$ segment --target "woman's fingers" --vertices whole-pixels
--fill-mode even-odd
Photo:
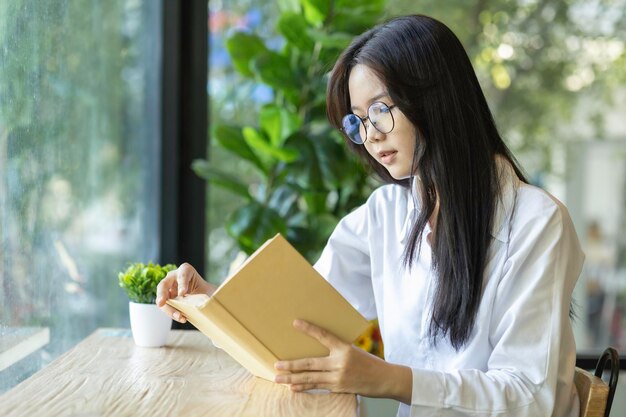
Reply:
[[[343,388],[338,384],[342,374],[341,366],[346,361],[342,359],[347,353],[345,348],[350,346],[330,332],[320,327],[302,320],[295,320],[293,324],[296,329],[316,339],[330,350],[329,356],[323,357],[298,359],[289,361],[280,361],[275,363],[275,369],[288,372],[275,376],[275,382],[290,385],[291,391],[302,391],[312,389],[322,389],[341,392]]]
[[[189,263],[184,263],[176,269],[169,272],[161,281],[157,287],[157,293],[156,304],[173,319],[182,323],[186,323],[186,319],[182,313],[165,303],[170,299],[189,294],[204,293],[210,294],[215,291],[215,287],[205,282],[193,267]]]
[[[178,268],[169,272],[160,282],[157,287],[157,304],[161,306],[169,299],[178,296],[182,296],[188,293],[190,288],[190,282],[196,271],[191,265],[184,263]]]
[[[323,371],[330,370],[330,365],[328,356],[321,358],[307,358],[288,361],[280,361],[275,363],[275,367],[277,370],[281,370],[293,372],[312,371]]]
[[[327,372],[302,372],[300,373],[278,375],[274,378],[276,383],[287,384],[294,386],[306,387],[305,389],[323,388],[328,389],[333,383],[332,379],[334,374]]]
[[[177,279],[177,275],[176,270],[168,272],[165,278],[161,280],[157,287],[156,298],[156,302],[159,307],[163,307],[168,299],[173,298],[177,292],[178,284]]]
[[[181,323],[185,323],[187,321],[185,316],[179,311],[169,305],[166,304],[163,306],[159,308],[166,313],[169,317]]]
[[[305,384],[297,385],[293,384],[289,386],[289,389],[294,392],[299,392],[311,390],[323,390],[326,392],[332,392],[331,388],[324,384],[317,384],[319,385],[311,384]]]
[[[176,270],[177,274],[178,292],[178,296],[184,296],[189,292],[190,282],[196,273],[196,271],[189,263],[184,263]]]
[[[335,347],[341,344],[344,344],[344,342],[333,334],[325,329],[303,320],[295,320],[292,325],[298,330],[318,340],[322,344],[331,350]]]
[[[171,270],[166,276],[157,286],[156,305],[171,318],[181,323],[185,323],[186,319],[181,312],[166,304],[167,300],[177,297],[179,285],[177,270]]]

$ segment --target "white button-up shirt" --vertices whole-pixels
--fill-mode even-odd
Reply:
[[[501,187],[484,275],[483,293],[470,340],[457,352],[446,339],[441,339],[433,346],[428,334],[432,298],[435,280],[431,262],[431,249],[427,239],[430,229],[426,225],[419,257],[410,270],[403,268],[402,258],[412,222],[420,207],[410,190],[396,185],[385,185],[374,191],[366,203],[342,219],[331,236],[315,268],[358,310],[370,320],[378,316],[387,361],[411,367],[413,378],[411,406],[400,404],[398,416],[529,416],[579,416],[578,396],[573,384],[576,350],[569,314],[571,296],[582,267],[584,256],[567,210],[560,202],[543,190],[519,181],[509,163],[498,157]]]

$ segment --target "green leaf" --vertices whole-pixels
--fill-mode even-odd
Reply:
[[[220,124],[215,127],[214,132],[214,136],[223,148],[251,163],[263,173],[268,173],[262,162],[252,150],[244,138],[241,128],[235,126]]]
[[[334,0],[300,0],[303,7],[305,17],[308,22],[317,27],[321,27],[325,19],[328,14],[329,10],[330,1]]]
[[[288,147],[276,147],[269,143],[262,133],[251,127],[243,127],[243,135],[245,140],[251,148],[258,152],[266,159],[271,160],[275,159],[286,162],[290,162],[294,161],[298,158],[299,154],[296,149]]]
[[[301,121],[297,114],[290,112],[285,109],[272,104],[266,106],[261,109],[259,117],[261,127],[269,137],[271,143],[276,147],[281,146],[288,136],[299,129],[301,125]]]
[[[286,234],[287,228],[286,224],[282,217],[275,211],[256,202],[252,202],[236,210],[229,218],[226,225],[227,232],[238,241],[239,245],[249,254],[255,250],[268,239],[272,237],[277,233]]]
[[[233,176],[211,166],[210,162],[200,159],[192,161],[192,170],[200,177],[210,181],[211,183],[222,187],[251,201],[252,197],[248,190],[248,186],[240,181],[237,177]]]
[[[234,65],[235,69],[245,76],[251,77],[255,76],[250,67],[251,62],[259,55],[267,51],[267,48],[261,38],[253,34],[242,32],[236,32],[231,37],[226,40],[226,47]]]
[[[284,13],[285,12],[290,12],[299,13],[301,10],[300,0],[277,0],[277,3],[280,11]]]
[[[298,150],[300,156],[298,160],[289,166],[289,175],[290,179],[288,182],[298,186],[304,193],[309,192],[324,190],[324,182],[317,154],[311,140],[302,134],[297,133],[288,138],[286,144],[293,147]]]
[[[330,49],[337,49],[342,50],[346,48],[354,38],[354,35],[348,33],[338,32],[328,33],[322,30],[311,28],[306,31],[310,37],[314,39],[321,44],[323,48]]]
[[[303,194],[302,196],[307,205],[307,211],[311,214],[316,215],[320,215],[327,212],[326,205],[328,192],[324,191],[319,192],[311,191]]]
[[[252,67],[258,75],[262,82],[276,89],[282,90],[285,89],[298,90],[298,84],[290,62],[287,57],[272,51],[266,51],[257,56],[252,62]]]
[[[313,228],[317,237],[321,241],[327,241],[337,224],[339,219],[329,213],[324,213],[314,217],[315,224]]]
[[[380,18],[384,11],[387,0],[368,0],[365,2],[356,2],[353,0],[335,0],[335,10],[351,10],[370,9],[377,12]]]
[[[287,233],[287,238],[301,253],[306,254],[307,258],[312,259],[318,259],[319,253],[324,246],[339,220],[338,218],[328,213],[322,213],[315,215],[309,215],[305,220],[307,221],[296,224],[289,224],[289,229]]]
[[[290,227],[287,232],[286,236],[290,243],[303,255],[309,259],[318,260],[321,250],[326,242],[318,240],[315,232],[311,227],[305,226],[307,227]]]
[[[282,185],[275,188],[271,194],[269,199],[268,206],[275,210],[289,225],[292,220],[291,218],[302,212],[298,209],[298,200],[300,196],[297,191],[287,185]]]
[[[276,162],[270,152],[271,147],[263,133],[252,127],[247,126],[242,128],[242,134],[246,143],[249,147],[266,166],[271,166]]]
[[[288,43],[300,50],[306,52],[313,50],[314,42],[307,32],[308,27],[307,22],[302,15],[294,13],[283,13],[280,18],[277,24],[277,31],[284,36]]]
[[[355,2],[350,0],[337,0],[334,11],[333,28],[336,31],[350,33],[355,35],[359,34],[375,25],[384,16],[385,0],[373,0],[369,1],[365,4],[355,4]]]
[[[159,283],[167,274],[171,270],[176,269],[175,265],[169,264],[162,266],[150,263],[146,265],[142,263],[135,263],[130,265],[126,270],[118,274],[119,286],[125,290],[130,300],[134,302],[148,304],[155,302],[156,294],[156,289]]]
[[[261,127],[265,132],[269,138],[271,143],[276,146],[281,144],[282,130],[282,126],[280,110],[276,105],[270,105],[262,108],[259,115],[259,119]]]
[[[351,174],[348,169],[346,162],[347,157],[345,147],[331,139],[329,136],[316,136],[311,139],[313,151],[314,151],[321,175],[327,188],[331,189],[339,187],[346,176]]]

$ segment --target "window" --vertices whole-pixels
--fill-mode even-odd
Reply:
[[[595,358],[609,343],[623,350],[626,345],[626,274],[626,244],[623,238],[625,230],[624,140],[626,133],[619,115],[623,113],[625,79],[622,71],[624,56],[623,28],[618,24],[621,11],[618,5],[602,2],[593,5],[579,0],[568,3],[542,2],[494,4],[470,14],[461,3],[421,2],[418,12],[437,17],[448,24],[461,38],[467,49],[503,137],[528,173],[530,181],[552,193],[568,206],[587,257],[586,265],[574,294],[577,314],[575,325],[578,346],[581,353],[591,353]],[[277,38],[276,23],[283,11],[293,6],[278,1],[268,13],[266,3],[253,0],[239,0],[231,2],[214,2],[211,8],[211,64],[210,85],[212,120],[254,124],[255,111],[273,94],[233,70],[224,42],[235,30],[255,33],[273,43]],[[213,186],[209,200],[209,278],[216,283],[223,278],[237,250],[223,226],[241,198]],[[211,150],[211,160],[215,167],[228,169],[239,178],[246,178],[246,184],[254,184],[254,177],[248,182],[246,166],[241,166],[214,141]],[[414,1],[388,0],[386,10],[389,16],[416,12]],[[357,9],[362,2],[356,1],[353,5]],[[599,272],[602,278],[590,276]]]
[[[210,102],[211,120],[216,122],[225,121],[236,124],[254,124],[259,108],[273,99],[273,90],[262,83],[253,81],[242,76],[235,70],[226,48],[226,39],[238,30],[257,34],[266,38],[278,38],[274,28],[278,16],[275,12],[275,4],[258,0],[238,0],[231,2],[211,2],[209,13],[210,31],[209,66],[210,70],[208,90]],[[227,275],[232,263],[236,264],[241,261],[241,254],[234,240],[228,236],[224,227],[228,217],[238,206],[242,198],[218,187],[211,187],[209,191],[208,206],[208,234],[207,272],[205,278],[215,284],[219,284]],[[235,158],[213,140],[210,145],[211,164],[217,168],[230,172],[250,183],[254,183],[254,173],[248,164]]]
[[[161,2],[134,0],[108,2],[59,0],[39,1],[12,0],[0,2],[0,237],[2,244],[0,257],[0,335],[14,334],[28,328],[42,329],[34,353],[12,365],[6,355],[0,363],[0,392],[5,391],[68,349],[99,326],[128,327],[127,298],[117,283],[117,273],[133,260],[156,261],[158,254],[158,209],[159,205]]]
[[[626,320],[624,316],[626,309],[626,242],[624,238],[626,227],[626,141],[608,138],[571,143],[567,148],[565,165],[568,173],[566,187],[569,208],[586,256],[585,265],[574,294],[578,318],[575,327],[579,352],[589,353],[594,356],[608,346],[614,346],[623,353],[626,343]]]

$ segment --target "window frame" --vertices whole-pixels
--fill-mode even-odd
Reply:
[[[207,95],[208,67],[208,0],[190,0],[182,1],[162,0],[163,10],[162,55],[161,149],[160,166],[160,225],[159,259],[161,263],[176,263],[189,262],[203,276],[205,269],[205,246],[207,184],[191,170],[191,164],[194,159],[207,157],[208,147],[208,99]]]

